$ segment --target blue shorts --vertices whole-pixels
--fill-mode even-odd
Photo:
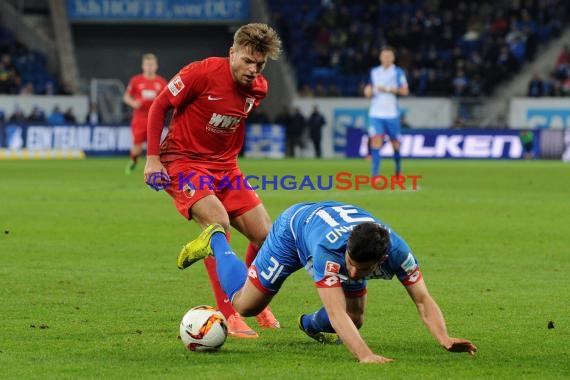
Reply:
[[[284,282],[291,274],[304,267],[300,259],[295,239],[291,230],[291,220],[298,210],[305,205],[301,204],[290,207],[286,210],[278,217],[248,271],[248,277],[252,283],[263,293],[272,295],[278,292]],[[366,290],[366,280],[356,282],[350,281],[342,282],[342,287],[345,293],[348,297],[365,294]],[[306,269],[312,273],[312,264],[311,267]]]
[[[290,228],[290,222],[292,217],[301,206],[296,205],[287,209],[278,217],[260,249],[249,270],[249,279],[259,290],[265,293],[272,294],[277,293],[286,278],[293,273],[303,267],[297,253],[296,243]],[[255,274],[251,271],[255,270]]]
[[[368,132],[369,136],[387,134],[391,140],[398,140],[401,134],[401,127],[400,118],[378,118],[370,117],[370,123]]]

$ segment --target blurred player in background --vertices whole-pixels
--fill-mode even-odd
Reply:
[[[209,226],[199,237],[185,246],[179,256],[179,261],[183,259],[188,265],[204,257],[214,255],[218,261],[218,273],[222,286],[237,310],[244,315],[254,315],[268,304],[277,293],[288,276],[304,267],[312,277],[324,307],[312,314],[299,316],[299,327],[308,336],[322,343],[343,343],[361,363],[386,363],[393,360],[373,353],[357,331],[363,324],[367,290],[367,279],[379,278],[389,280],[395,275],[405,287],[416,307],[424,324],[440,345],[450,352],[467,352],[474,354],[477,350],[476,346],[468,340],[450,337],[441,310],[429,293],[425,284],[417,261],[406,242],[387,225],[361,208],[332,201],[314,203],[300,203],[289,208],[277,218],[258,255],[249,269],[233,254],[220,225]]]
[[[266,24],[254,23],[242,26],[235,32],[233,43],[229,50],[229,58],[213,57],[187,65],[179,71],[154,101],[149,113],[147,160],[144,175],[145,182],[159,172],[168,174],[171,183],[165,190],[171,195],[178,210],[186,219],[194,219],[203,229],[214,223],[222,225],[229,239],[230,224],[250,240],[246,255],[246,262],[252,263],[271,226],[270,219],[256,192],[237,183],[244,176],[238,166],[237,158],[244,141],[245,119],[267,94],[269,84],[261,74],[269,58],[278,59],[281,49],[281,40],[275,31]],[[227,318],[230,337],[257,338],[257,333],[248,326],[235,311],[220,286],[216,272],[216,262],[212,257],[205,261],[218,307]],[[279,328],[279,323],[268,308],[256,316],[260,327]],[[169,109],[174,109],[169,131],[164,141],[160,144],[161,133],[166,114]],[[204,176],[212,176],[212,189],[202,183]]]
[[[132,140],[132,147],[130,153],[130,161],[125,170],[125,174],[131,174],[135,169],[138,159],[142,152],[143,146],[147,139],[147,120],[150,107],[153,101],[163,88],[166,86],[167,82],[162,76],[157,75],[158,63],[156,56],[153,54],[145,54],[142,58],[142,73],[134,76],[130,80],[122,100],[133,109],[133,114],[131,122]]]
[[[307,121],[310,137],[314,147],[316,157],[321,159],[322,155],[321,143],[322,135],[322,129],[326,124],[326,120],[322,114],[319,110],[317,105],[313,105],[313,110]]]
[[[371,103],[369,113],[370,122],[369,131],[372,164],[371,175],[374,176],[379,175],[381,158],[380,153],[384,140],[385,135],[388,135],[394,150],[395,170],[395,175],[400,175],[401,171],[400,138],[400,110],[398,104],[397,96],[405,96],[409,95],[408,83],[405,74],[403,70],[394,64],[395,58],[395,49],[389,46],[384,46],[381,50],[379,58],[381,65],[373,68],[370,73],[369,83],[364,87],[364,94],[367,98],[371,98]]]
[[[521,143],[523,147],[524,154],[523,155],[524,159],[532,159],[533,157],[534,138],[534,134],[533,131],[529,130],[521,130],[519,136]]]

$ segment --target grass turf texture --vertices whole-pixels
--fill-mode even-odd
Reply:
[[[123,176],[124,159],[89,159],[85,161],[0,162],[0,278],[1,284],[0,377],[9,379],[118,378],[264,379],[411,378],[432,379],[455,378],[563,378],[570,373],[570,304],[568,294],[570,215],[570,167],[559,162],[451,161],[404,161],[405,174],[422,174],[419,191],[373,191],[370,187],[357,191],[258,191],[273,219],[294,202],[332,199],[358,204],[390,224],[408,242],[419,259],[428,287],[445,314],[450,335],[474,340],[480,351],[475,358],[442,350],[425,329],[403,287],[396,281],[370,281],[365,325],[360,331],[373,350],[397,361],[383,366],[357,364],[344,346],[322,346],[303,335],[296,327],[297,315],[315,310],[321,304],[309,277],[303,270],[290,277],[271,306],[284,327],[277,331],[257,329],[262,337],[257,340],[228,339],[221,351],[214,354],[188,353],[177,338],[179,321],[189,307],[214,302],[202,263],[180,272],[176,267],[176,256],[182,244],[198,235],[198,227],[179,216],[167,194],[153,191],[142,183],[142,166],[130,177]],[[346,171],[356,174],[368,174],[369,162],[344,160],[242,160],[244,173],[260,175],[323,175]],[[236,231],[232,238],[232,246],[242,257],[247,243]],[[384,174],[393,170],[390,160],[383,161]],[[247,321],[256,328],[253,317]],[[546,327],[553,320],[555,329]]]

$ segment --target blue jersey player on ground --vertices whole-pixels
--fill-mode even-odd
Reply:
[[[308,336],[322,343],[335,343],[340,340],[361,363],[386,363],[393,360],[373,353],[360,335],[358,329],[362,326],[367,292],[366,285],[367,279],[379,278],[388,279],[396,276],[405,287],[414,302],[425,325],[438,342],[449,351],[474,353],[477,349],[469,340],[450,337],[447,332],[445,321],[439,307],[428,292],[416,259],[405,241],[381,221],[359,207],[331,201],[313,203],[301,203],[288,208],[278,217],[249,270],[228,245],[223,228],[215,223],[203,231],[199,237],[184,246],[178,258],[178,266],[182,269],[207,256],[214,255],[216,259],[218,275],[223,288],[237,311],[244,316],[253,316],[262,311],[276,294],[287,277],[301,268],[305,268],[311,276],[324,306],[313,314],[299,316],[299,326]]]
[[[381,157],[380,153],[386,133],[389,137],[394,151],[395,169],[395,174],[399,176],[401,172],[400,137],[400,110],[398,104],[397,96],[405,96],[409,95],[408,83],[404,71],[394,64],[395,58],[395,49],[389,46],[383,46],[379,57],[381,65],[371,69],[369,82],[364,89],[364,96],[371,99],[369,114],[369,129],[368,133],[370,140],[372,167],[371,173],[373,177],[379,174]]]

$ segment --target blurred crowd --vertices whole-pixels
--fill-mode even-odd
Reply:
[[[476,2],[445,0],[413,0],[356,2],[345,0],[293,0],[282,2],[270,1],[274,23],[282,35],[289,55],[297,71],[298,89],[302,96],[360,96],[371,67],[378,65],[379,48],[386,43],[397,48],[397,64],[406,71],[412,94],[416,96],[477,96],[489,94],[495,86],[514,75],[525,62],[534,59],[539,45],[559,35],[568,15],[568,6],[564,0],[505,0],[501,1],[483,0]]]
[[[7,29],[0,25],[0,94],[31,95],[48,95],[69,94],[70,92],[65,85],[60,86],[55,76],[47,71],[46,55],[36,51],[32,51],[25,45],[16,39],[12,33]]]
[[[16,107],[14,111],[11,115],[5,115],[4,111],[0,110],[0,123],[32,123],[56,125],[82,123],[86,120],[78,120],[74,113],[72,108],[67,108],[64,112],[57,104],[48,114],[40,106],[34,106],[27,115],[20,107]]]
[[[16,39],[11,31],[0,25],[0,95],[68,95],[72,93],[67,85],[59,83],[54,75],[48,72],[46,58],[42,53],[30,50],[27,46]],[[97,107],[93,103],[87,115],[76,116],[72,107],[64,107],[57,105],[50,109],[44,109],[38,105],[34,106],[30,111],[25,112],[20,106],[16,106],[11,114],[7,114],[4,109],[0,108],[0,123],[32,123],[56,125],[83,123],[95,125],[100,122]]]
[[[549,76],[543,79],[538,73],[534,74],[528,85],[527,97],[565,97],[570,96],[570,45],[565,45],[563,49],[558,56],[553,69]]]

